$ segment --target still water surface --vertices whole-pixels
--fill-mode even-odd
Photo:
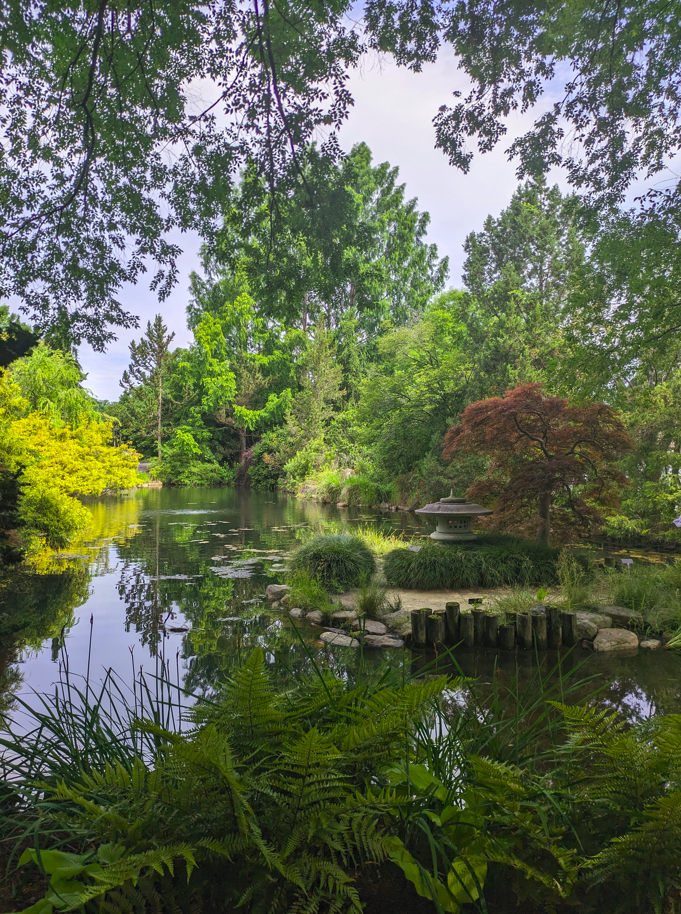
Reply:
[[[101,679],[109,668],[130,682],[134,672],[158,673],[162,663],[171,679],[193,692],[207,693],[257,645],[263,647],[282,681],[311,667],[312,659],[345,675],[384,661],[414,670],[433,660],[406,650],[371,652],[323,647],[318,640],[319,629],[298,622],[299,634],[284,612],[270,609],[262,600],[266,584],[282,581],[287,552],[315,532],[331,532],[361,523],[396,527],[408,535],[429,533],[414,515],[382,515],[376,512],[322,506],[278,493],[250,493],[243,490],[145,489],[96,502],[94,537],[75,557],[59,559],[65,573],[34,582],[20,594],[5,591],[4,602],[23,600],[34,620],[30,642],[14,655],[7,651],[5,677],[15,680],[14,691],[26,698],[33,692],[51,691],[66,663],[74,673],[84,674],[89,661],[91,680]],[[579,650],[565,660],[567,668],[581,662],[579,676],[596,675],[604,698],[633,717],[681,711],[681,660],[675,653],[640,653],[635,657],[591,656]],[[511,683],[516,673],[525,684],[537,681],[535,657],[483,654],[456,654],[463,673],[475,677],[483,688],[493,683]],[[558,659],[548,654],[542,663],[547,671]]]

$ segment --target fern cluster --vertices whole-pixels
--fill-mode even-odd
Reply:
[[[193,711],[190,732],[175,733],[150,720],[132,724],[145,738],[142,745],[133,737],[113,760],[110,753],[92,753],[68,771],[61,760],[53,771],[48,754],[38,770],[24,759],[14,763],[17,771],[33,770],[31,777],[18,785],[25,802],[19,814],[37,836],[40,852],[27,850],[23,862],[36,862],[51,878],[49,895],[31,913],[65,910],[152,912],[158,910],[229,912],[239,909],[259,914],[359,913],[362,908],[351,874],[363,861],[384,861],[390,847],[384,820],[394,805],[393,798],[371,794],[388,763],[403,752],[410,729],[446,685],[443,678],[391,687],[387,684],[351,686],[328,674],[283,692],[273,687],[262,652],[257,650],[237,673],[214,704],[203,703]],[[63,845],[71,852],[63,859]],[[167,895],[165,908],[158,900]]]

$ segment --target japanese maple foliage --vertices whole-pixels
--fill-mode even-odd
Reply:
[[[507,391],[503,398],[495,397],[470,404],[461,415],[461,424],[451,427],[445,438],[443,457],[450,460],[457,453],[470,453],[490,457],[488,475],[473,484],[466,493],[468,498],[482,502],[494,500],[494,512],[490,520],[493,527],[511,532],[536,532],[538,541],[548,543],[551,533],[556,540],[597,532],[604,514],[618,507],[620,490],[628,481],[616,465],[617,459],[633,445],[615,410],[606,404],[572,405],[564,398],[547,395],[540,383],[525,383]]]

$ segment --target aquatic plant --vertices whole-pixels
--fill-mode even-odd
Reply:
[[[290,562],[293,571],[307,571],[310,576],[316,578],[332,592],[341,592],[358,585],[364,580],[368,580],[374,573],[376,566],[374,557],[363,541],[356,537],[345,534],[317,537],[302,546],[292,554]]]
[[[396,550],[385,556],[383,568],[387,583],[392,586],[422,590],[491,587],[513,584],[553,584],[557,577],[556,567],[558,551],[532,542],[510,538],[489,536],[474,542],[443,546],[427,543],[417,552],[406,549]]]

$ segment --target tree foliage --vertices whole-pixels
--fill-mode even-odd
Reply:
[[[470,486],[467,494],[470,499],[495,497],[493,523],[502,529],[536,528],[539,541],[548,544],[551,531],[560,538],[571,530],[587,533],[601,525],[603,509],[611,511],[619,505],[619,491],[626,483],[626,478],[616,465],[617,458],[631,447],[632,443],[620,418],[611,407],[603,403],[584,406],[570,405],[566,399],[546,395],[540,385],[527,383],[508,391],[503,398],[495,397],[472,404],[463,411],[460,423],[450,429],[445,439],[443,455],[447,458],[462,450],[490,458],[488,476]]]

